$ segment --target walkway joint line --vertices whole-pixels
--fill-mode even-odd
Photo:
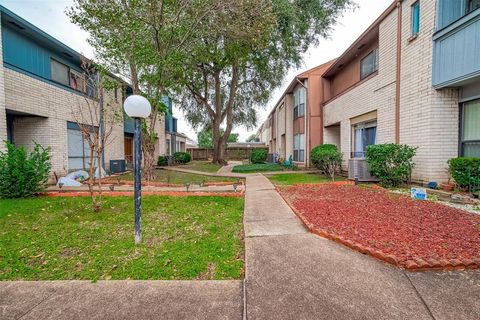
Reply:
[[[437,320],[436,319],[426,302],[423,297],[417,289],[413,282],[411,280],[407,273],[403,270],[402,271],[402,272],[408,280],[413,289],[417,296],[421,301],[428,313],[433,320]]]

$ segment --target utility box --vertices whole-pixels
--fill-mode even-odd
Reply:
[[[120,173],[125,172],[126,168],[126,164],[125,160],[110,160],[110,172],[113,173]]]

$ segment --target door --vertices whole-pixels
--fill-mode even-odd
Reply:
[[[127,164],[133,164],[133,139],[130,137],[124,137],[124,147],[125,159]]]

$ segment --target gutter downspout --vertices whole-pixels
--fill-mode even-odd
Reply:
[[[304,131],[305,137],[305,144],[304,159],[305,167],[309,167],[308,166],[310,139],[308,121],[310,113],[310,109],[308,103],[308,87],[304,85],[302,81],[300,81],[296,76],[296,80],[305,90],[305,113],[304,118],[305,118],[304,122],[305,132]],[[308,77],[307,80],[308,82]]]
[[[402,34],[402,0],[398,0],[397,5],[397,42],[396,47],[397,45],[396,52],[396,81],[395,104],[395,143],[398,144],[400,143],[400,100],[401,78],[401,56]]]

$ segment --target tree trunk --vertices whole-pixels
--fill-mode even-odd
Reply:
[[[143,139],[142,142],[143,165],[143,176],[147,181],[151,181],[155,180],[156,175],[155,170],[156,170],[155,151],[155,145],[146,139]]]

